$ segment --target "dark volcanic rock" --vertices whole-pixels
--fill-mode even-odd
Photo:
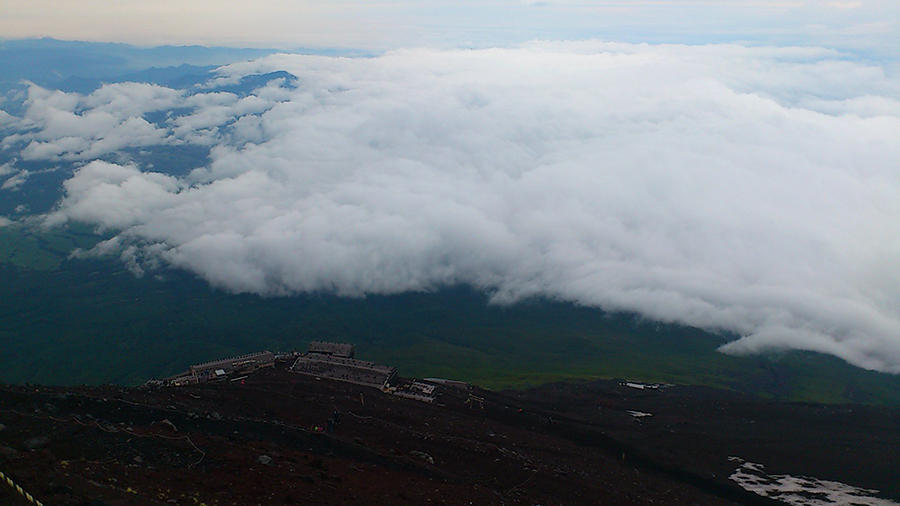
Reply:
[[[46,447],[50,444],[50,438],[46,436],[40,436],[32,438],[25,440],[22,444],[23,448],[27,450],[34,450]]]
[[[16,458],[19,454],[19,452],[12,448],[4,445],[0,445],[0,459],[6,460]]]
[[[484,403],[467,404],[468,391],[444,390],[433,405],[389,396],[377,390],[292,374],[278,367],[253,374],[244,383],[219,383],[168,389],[89,387],[63,389],[0,385],[0,403],[6,410],[2,420],[8,427],[0,436],[5,471],[20,477],[30,490],[42,491],[44,504],[89,504],[95,500],[127,505],[190,504],[332,504],[565,505],[638,504],[694,505],[775,504],[772,500],[744,491],[728,478],[738,465],[729,456],[763,464],[768,472],[817,477],[880,490],[884,496],[897,498],[900,414],[895,409],[777,403],[712,390],[680,387],[641,391],[611,382],[548,385],[527,391],[474,392]],[[313,430],[340,411],[340,423],[333,434]],[[58,413],[51,418],[34,412],[33,405],[44,406],[51,398]],[[38,451],[18,452],[12,448],[43,437]]]

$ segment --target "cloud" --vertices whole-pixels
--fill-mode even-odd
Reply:
[[[246,99],[197,93],[193,113],[169,124],[182,138],[213,127],[211,163],[183,178],[102,161],[87,162],[65,185],[67,196],[47,223],[82,220],[118,233],[111,247],[135,265],[158,262],[193,271],[215,285],[234,291],[276,295],[323,291],[349,296],[431,289],[463,282],[489,291],[499,304],[538,294],[614,311],[635,311],[653,319],[733,332],[743,336],[722,350],[739,354],[775,349],[803,349],[832,354],[861,367],[900,373],[900,144],[900,81],[883,68],[821,49],[663,46],[590,43],[532,43],[519,48],[460,51],[405,50],[365,59],[280,55],[219,69],[223,78],[285,69],[298,77],[297,87],[268,100],[262,91]],[[121,124],[133,117],[110,106],[105,110]],[[49,102],[67,104],[67,96],[45,95]],[[88,139],[87,154],[100,141]]]
[[[5,111],[0,110],[0,127],[7,125],[14,122],[14,117]],[[2,101],[0,101],[0,104],[2,104]]]
[[[27,170],[22,170],[17,172],[13,175],[5,180],[1,186],[0,184],[0,190],[8,190],[13,191],[18,190],[21,185],[26,182],[31,173]]]
[[[30,85],[25,107],[25,115],[18,122],[19,129],[24,132],[6,137],[2,143],[7,147],[18,142],[28,142],[21,153],[23,159],[50,159],[86,160],[129,147],[160,144],[166,141],[167,131],[148,122],[143,116],[154,111],[173,109],[179,102],[181,92],[158,86],[140,83],[107,84],[88,96],[45,89],[35,85]]]
[[[23,118],[12,120],[20,132],[5,137],[1,145],[8,149],[15,144],[26,144],[20,153],[24,160],[53,160],[88,161],[129,148],[169,144],[194,144],[207,146],[216,143],[222,128],[244,117],[261,114],[283,99],[279,80],[275,79],[271,86],[264,86],[249,96],[243,97],[230,93],[214,91],[193,94],[145,83],[125,83],[109,84],[86,96],[45,89],[33,84],[29,87]],[[166,114],[155,122],[146,119],[161,112]]]

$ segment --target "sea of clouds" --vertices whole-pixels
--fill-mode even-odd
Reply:
[[[82,165],[65,184],[66,197],[45,222],[87,221],[117,235],[94,251],[119,254],[137,270],[161,263],[188,270],[227,290],[272,295],[325,291],[350,296],[424,290],[463,283],[487,290],[498,304],[538,295],[741,335],[721,350],[740,354],[772,349],[803,349],[832,354],[861,367],[900,374],[900,77],[894,65],[861,61],[826,49],[730,46],[685,46],[534,42],[517,48],[472,50],[401,50],[368,59],[283,55],[222,67],[209,88],[186,91],[135,83],[107,85],[87,97],[32,87],[17,133],[3,144],[21,146],[21,159],[72,160]],[[108,156],[126,148],[184,143],[210,146],[210,162],[182,178]],[[281,70],[294,74],[296,81],[276,80],[246,96],[216,91],[213,86],[237,82],[242,76]],[[171,113],[163,122],[146,119],[161,111]]]

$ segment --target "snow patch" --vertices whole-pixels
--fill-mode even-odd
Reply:
[[[793,506],[900,506],[900,503],[876,497],[877,490],[859,488],[839,482],[818,479],[810,477],[785,475],[768,475],[761,464],[747,462],[737,457],[729,457],[730,461],[742,463],[729,478],[739,484],[742,488],[762,496],[782,501]]]
[[[624,382],[620,384],[622,385],[631,388],[642,390],[649,389],[659,389],[665,385],[661,384],[646,384],[635,382]]]

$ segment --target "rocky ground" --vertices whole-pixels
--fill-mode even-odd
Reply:
[[[886,408],[778,403],[695,387],[634,388],[615,382],[548,385],[526,391],[492,392],[443,389],[435,404],[395,398],[374,389],[308,377],[286,371],[282,366],[255,373],[242,381],[174,388],[64,387],[0,386],[0,469],[46,505],[403,505],[539,505],[712,505],[781,503],[741,489],[730,477],[742,460],[763,464],[768,473],[812,476],[879,490],[878,496],[900,501],[900,410]],[[0,504],[29,504],[10,488],[0,483]],[[341,415],[333,433],[318,431],[336,411]],[[471,393],[484,399],[483,404],[467,402]]]

